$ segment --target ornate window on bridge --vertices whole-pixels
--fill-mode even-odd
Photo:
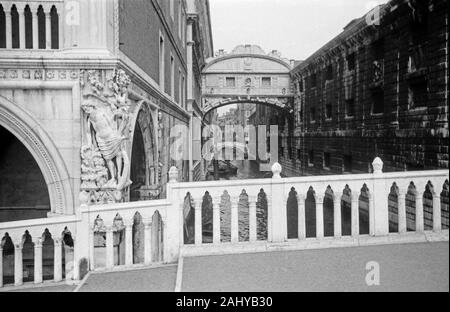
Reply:
[[[262,77],[262,87],[271,87],[271,77]]]
[[[226,87],[232,88],[236,87],[236,81],[235,77],[226,77],[225,82],[226,80]]]

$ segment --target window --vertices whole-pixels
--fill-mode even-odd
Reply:
[[[170,61],[170,77],[171,89],[170,94],[173,100],[175,97],[175,71],[174,58],[171,54]]]
[[[174,12],[175,10],[174,5],[175,7],[174,2],[176,0],[169,0],[169,4],[170,14],[171,18],[174,19],[174,14],[175,16]]]
[[[284,157],[284,152],[283,141],[283,137],[281,136],[278,137],[279,147],[279,156]]]
[[[299,92],[302,92],[300,93],[304,92],[304,90],[303,79],[300,79],[298,83],[299,87]]]
[[[384,40],[380,39],[372,44],[373,53],[374,57],[375,60],[384,59]]]
[[[308,153],[308,165],[309,167],[313,167],[314,165],[314,150],[310,150]]]
[[[329,65],[326,70],[326,80],[333,80],[333,66],[331,65]]]
[[[332,107],[331,103],[328,103],[326,106],[326,119],[332,119]]]
[[[6,48],[6,19],[4,10],[2,5],[0,3],[0,48]]]
[[[346,59],[347,65],[347,70],[350,71],[354,70],[355,68],[355,54],[353,53],[351,54],[349,54]]]
[[[350,155],[344,155],[343,160],[343,171],[349,173],[353,172],[352,171],[352,156]]]
[[[182,36],[182,4],[180,0],[178,3],[178,33],[180,40]]]
[[[11,9],[11,21],[12,41],[12,49],[16,49],[20,47],[19,28],[19,14],[15,5],[13,5]]]
[[[271,77],[262,77],[262,87],[270,87],[271,85]]]
[[[384,94],[383,90],[379,89],[377,89],[372,92],[372,114],[380,114],[384,113]]]
[[[300,160],[301,160],[301,155],[302,157],[301,153],[301,149],[297,149],[297,159]]]
[[[410,84],[408,91],[408,99],[409,109],[415,109],[413,108],[423,107],[427,106],[428,94],[428,89],[426,80]]]
[[[186,17],[184,13],[183,12],[182,21],[182,40],[183,46],[186,45]]]
[[[311,85],[312,89],[313,88],[317,86],[317,76],[316,74],[312,74],[310,77]]]
[[[32,49],[33,47],[33,43],[32,30],[33,32],[32,25],[32,13],[30,9],[29,5],[26,5],[24,13],[25,21],[25,48],[28,49]]]
[[[184,106],[182,104],[183,91],[182,87],[183,88],[182,74],[181,69],[179,69],[178,74],[178,102],[180,106]]]
[[[345,105],[345,116],[348,117],[353,117],[354,115],[354,99],[347,99]]]
[[[161,35],[159,41],[159,83],[161,91],[165,92],[164,91],[164,87],[165,71],[165,64],[164,60],[165,54],[164,39]]]
[[[46,29],[45,14],[42,6],[40,5],[38,9],[37,15],[38,17],[38,45],[39,49],[46,49]]]
[[[315,122],[316,120],[316,110],[313,106],[311,109],[310,107],[310,120],[311,122]]]
[[[185,78],[186,77],[182,76],[181,89],[181,103],[182,107],[186,108],[186,104],[185,99],[186,99],[185,88]]]
[[[50,15],[51,23],[51,49],[58,49],[59,47],[59,26],[58,28],[59,23],[59,19],[56,7],[54,5],[51,9]]]
[[[236,84],[235,77],[226,77],[226,87],[230,87],[232,88],[236,87]]]
[[[330,169],[331,160],[331,156],[330,153],[326,152],[324,152],[323,165],[324,169]]]

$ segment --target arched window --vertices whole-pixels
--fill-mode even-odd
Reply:
[[[38,18],[38,45],[39,49],[45,49],[46,47],[46,31],[45,18],[45,14],[42,6],[39,6],[37,14]]]
[[[30,9],[29,5],[26,5],[24,13],[25,19],[25,48],[28,49],[32,49],[33,47],[33,34],[32,36],[33,31],[32,27],[32,13]]]
[[[54,5],[51,9],[50,13],[51,21],[51,48],[54,49],[58,49],[59,47],[59,18],[56,7]]]
[[[6,22],[4,10],[2,5],[0,3],[0,48],[6,48]]]
[[[19,15],[17,9],[15,5],[13,5],[11,9],[11,15],[12,43],[12,48],[15,49],[21,48],[20,47],[19,26]]]

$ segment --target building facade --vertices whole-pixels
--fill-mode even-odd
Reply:
[[[0,184],[0,222],[76,213],[80,204],[95,204],[161,198],[165,196],[169,168],[174,165],[178,167],[181,181],[193,180],[194,164],[186,158],[180,160],[172,155],[180,148],[172,143],[178,138],[170,131],[175,127],[191,128],[193,115],[203,113],[198,108],[200,101],[200,73],[206,59],[212,55],[212,42],[208,0],[65,1],[61,0],[43,1],[0,1],[0,131],[2,146],[0,171],[3,178]],[[187,143],[180,147],[187,156],[192,146]]]
[[[413,1],[393,0],[384,5],[379,6],[361,18],[351,21],[340,34],[291,71],[295,97],[294,114],[284,122],[291,125],[283,133],[281,161],[285,173],[290,176],[372,172],[370,161],[378,156],[383,159],[386,171],[418,170],[448,168],[448,11],[448,0]]]

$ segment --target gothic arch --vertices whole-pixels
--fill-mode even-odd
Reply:
[[[26,111],[19,106],[0,95],[0,124],[17,138],[26,147],[33,157],[38,165],[46,182],[50,199],[51,212],[59,214],[74,214],[74,199],[69,174],[63,159],[47,132],[40,126],[38,121],[34,118]]]

